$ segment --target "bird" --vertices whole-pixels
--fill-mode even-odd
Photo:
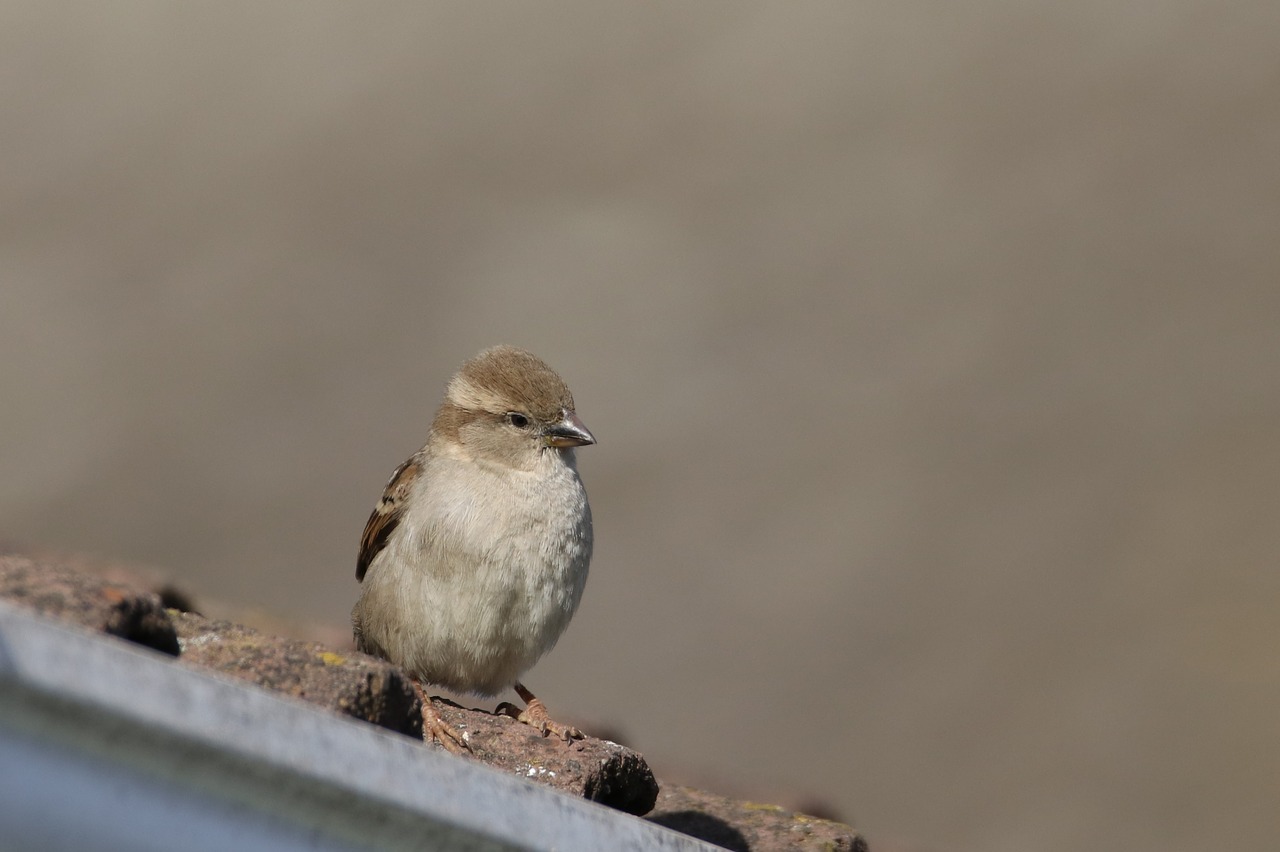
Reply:
[[[424,738],[456,753],[469,750],[467,740],[441,718],[423,689],[425,684],[491,697],[512,686],[527,706],[522,711],[506,701],[495,710],[569,742],[582,737],[580,730],[551,720],[544,703],[525,687],[520,677],[556,644],[580,604],[594,547],[591,509],[577,467],[575,449],[597,442],[576,412],[573,396],[563,379],[540,358],[523,349],[501,344],[484,350],[463,365],[448,383],[424,445],[394,471],[361,536],[356,573],[362,592],[351,613],[356,649],[388,660],[408,672],[423,708]]]

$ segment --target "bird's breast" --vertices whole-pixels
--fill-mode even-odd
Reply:
[[[591,515],[585,492],[572,466],[558,464],[531,472],[489,470],[470,465],[443,465],[424,476],[423,490],[406,511],[397,536],[379,556],[369,579],[385,587],[382,598],[403,615],[401,632],[388,640],[400,648],[400,663],[422,678],[457,689],[491,694],[510,685],[556,643],[577,608],[586,581],[592,548]]]

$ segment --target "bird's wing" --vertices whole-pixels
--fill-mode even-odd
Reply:
[[[373,559],[385,546],[391,533],[399,524],[404,508],[405,501],[422,468],[415,456],[401,464],[394,472],[389,480],[382,496],[369,517],[362,535],[356,571],[357,580],[362,581]]]

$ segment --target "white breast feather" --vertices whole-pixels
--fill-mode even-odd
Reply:
[[[376,614],[389,605],[402,611],[398,631],[381,618],[368,619],[363,629],[392,659],[423,680],[460,691],[492,695],[512,684],[555,644],[579,604],[587,575],[592,546],[590,509],[570,453],[546,452],[534,471],[525,472],[445,458],[433,459],[420,478],[400,523],[365,578],[364,598],[386,598],[401,589],[400,600],[379,600],[365,611]],[[459,494],[472,494],[471,500],[450,499]]]

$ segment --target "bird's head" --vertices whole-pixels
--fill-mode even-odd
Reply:
[[[571,455],[574,447],[595,444],[595,438],[576,414],[573,397],[564,381],[541,359],[524,350],[504,345],[487,349],[464,364],[448,385],[444,402],[432,427],[438,438],[454,442],[466,455],[521,469],[532,469],[544,453],[553,452]]]

